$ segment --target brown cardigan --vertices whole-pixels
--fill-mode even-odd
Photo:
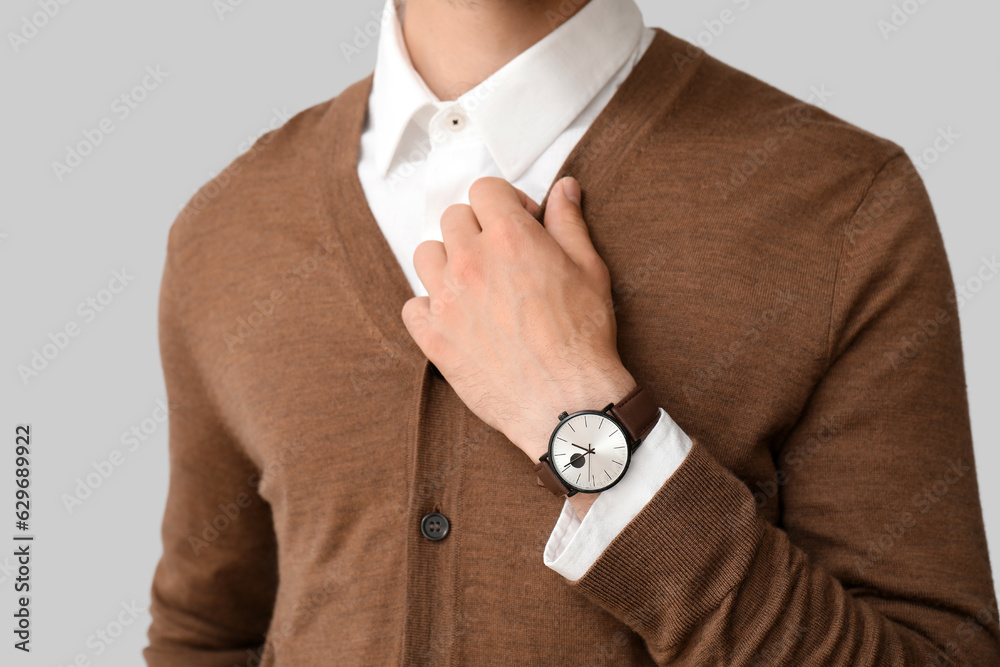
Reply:
[[[161,353],[170,401],[170,491],[163,528],[164,554],[154,579],[148,664],[156,666],[311,665],[884,665],[1000,665],[1000,635],[973,460],[956,305],[942,239],[922,183],[902,150],[696,51],[660,30],[651,47],[559,171],[580,179],[592,236],[614,279],[620,353],[628,369],[696,442],[683,465],[578,583],[568,582],[542,563],[542,551],[563,502],[536,485],[530,460],[470,412],[428,364],[401,324],[400,309],[412,291],[367,206],[355,169],[371,77],[272,132],[194,197],[172,228],[161,296]],[[439,542],[421,536],[419,519],[435,509],[451,519],[451,533]]]

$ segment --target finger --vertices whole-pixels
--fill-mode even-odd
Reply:
[[[473,211],[472,207],[464,204],[455,204],[447,208],[442,215],[440,223],[443,241],[446,249],[469,242],[477,235],[483,232]]]
[[[403,322],[414,341],[423,351],[425,338],[429,332],[430,322],[430,298],[425,296],[411,298],[405,302],[401,314]]]
[[[591,240],[581,207],[581,191],[578,183],[573,177],[565,177],[555,184],[550,192],[544,218],[544,227],[573,261],[579,266],[589,266],[599,258]]]
[[[439,293],[444,283],[445,268],[447,261],[447,257],[444,244],[435,240],[428,240],[419,244],[415,250],[413,258],[414,267],[418,276],[430,296]]]
[[[526,204],[532,201],[505,180],[494,177],[484,177],[475,181],[469,189],[469,201],[475,215],[482,229],[486,230],[490,225],[501,224],[506,224],[510,221],[532,221],[532,215],[527,211]]]
[[[524,209],[534,218],[540,210],[540,205],[532,199],[525,193],[521,190],[515,187],[514,189]]]

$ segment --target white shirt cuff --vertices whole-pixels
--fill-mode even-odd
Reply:
[[[568,499],[564,504],[559,518],[546,545],[543,558],[546,565],[571,581],[581,578],[612,541],[646,505],[682,463],[691,447],[691,440],[661,407],[659,420],[632,457],[626,476],[618,484],[600,494],[581,522]]]

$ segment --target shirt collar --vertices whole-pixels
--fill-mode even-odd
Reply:
[[[487,80],[453,102],[440,102],[412,66],[405,44],[395,0],[386,0],[368,110],[370,127],[374,135],[375,160],[381,175],[387,176],[411,119],[423,124],[423,131],[435,110],[453,103],[461,105],[505,178],[511,182],[520,176],[592,101],[638,46],[644,26],[641,13],[634,0],[592,0],[550,34],[513,59]]]

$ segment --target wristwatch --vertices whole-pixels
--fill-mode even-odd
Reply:
[[[596,493],[609,489],[621,480],[628,469],[632,455],[655,425],[660,411],[648,394],[639,386],[616,404],[610,404],[602,410],[586,410],[569,414],[565,412],[558,415],[559,422],[550,437],[548,451],[542,455],[535,467],[539,485],[547,488],[558,497],[568,497],[580,493]]]

